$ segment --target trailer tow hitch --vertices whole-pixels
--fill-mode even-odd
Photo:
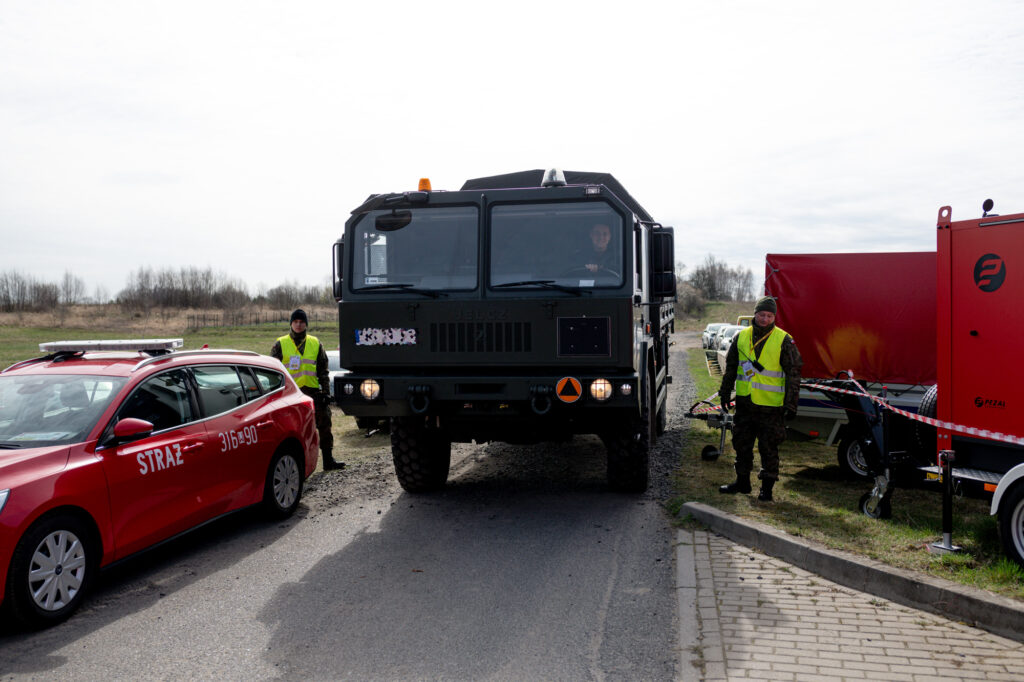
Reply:
[[[732,431],[734,420],[734,415],[724,411],[721,407],[712,403],[707,398],[692,405],[685,415],[686,417],[706,421],[709,427],[720,429],[720,440],[717,448],[713,445],[706,445],[701,452],[701,458],[706,461],[715,461],[724,452],[726,431]],[[703,404],[711,407],[705,411],[695,412],[696,408]]]

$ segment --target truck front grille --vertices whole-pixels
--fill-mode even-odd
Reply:
[[[486,352],[491,353],[528,352],[532,350],[531,324],[527,322],[456,322],[454,323],[431,323],[429,333],[429,346],[431,352],[448,353],[477,353]]]

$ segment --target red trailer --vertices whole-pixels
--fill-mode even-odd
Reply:
[[[1024,438],[1024,398],[1016,385],[1022,376],[1020,363],[1012,349],[1024,336],[1024,318],[1017,307],[1024,298],[1024,213],[1002,216],[990,214],[991,202],[985,202],[985,215],[978,219],[953,221],[951,207],[940,208],[937,221],[938,279],[936,318],[938,325],[937,334],[938,420],[937,452],[952,451],[954,455],[952,478],[973,493],[993,495],[991,513],[997,515],[1004,551],[1019,563],[1024,563]]]
[[[778,325],[793,335],[804,361],[802,374],[805,379],[832,379],[850,372],[872,396],[884,392],[892,405],[916,414],[927,389],[936,382],[935,252],[868,253],[767,254],[766,261],[765,292],[779,300]],[[869,478],[867,454],[861,442],[867,437],[851,427],[845,409],[816,390],[802,389],[797,417],[788,427],[811,437],[823,437],[828,445],[838,444],[837,461],[851,477]]]

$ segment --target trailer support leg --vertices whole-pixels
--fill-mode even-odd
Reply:
[[[953,488],[952,465],[955,458],[954,450],[944,450],[939,453],[939,459],[943,472],[943,510],[942,514],[943,536],[941,541],[932,543],[929,547],[930,552],[938,554],[954,553],[962,551],[961,547],[952,544],[952,516]]]

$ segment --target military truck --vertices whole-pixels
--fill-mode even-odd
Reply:
[[[397,481],[409,492],[435,491],[447,482],[452,442],[532,443],[570,440],[574,434],[598,434],[607,448],[607,481],[613,490],[639,493],[648,487],[649,449],[666,424],[669,335],[673,329],[675,286],[672,228],[657,223],[610,173],[529,170],[469,180],[457,191],[432,191],[427,180],[418,190],[372,195],[352,212],[334,249],[334,292],[339,305],[340,363],[351,373],[335,380],[335,402],[345,413],[361,420],[388,419]]]

